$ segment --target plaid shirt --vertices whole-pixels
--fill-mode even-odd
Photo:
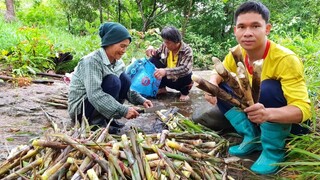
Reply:
[[[171,79],[176,80],[189,74],[192,72],[193,62],[193,55],[192,48],[187,44],[181,41],[181,47],[178,53],[178,59],[177,64],[175,68],[165,68],[167,74],[166,75],[168,79]],[[158,48],[154,57],[158,59],[166,66],[167,66],[167,58],[169,54],[169,50],[164,43],[163,43],[159,49]],[[162,57],[163,55],[165,56],[161,58],[161,54],[163,54]]]
[[[89,102],[93,105],[95,109],[107,118],[111,118],[112,116],[117,115],[125,116],[128,112],[128,108],[120,103],[110,95],[104,92],[103,91],[101,86],[103,78],[107,75],[112,74],[116,75],[118,78],[125,70],[125,64],[121,59],[116,61],[114,64],[111,64],[103,48],[99,48],[101,49],[95,51],[84,57],[80,60],[72,76],[69,90],[68,101],[68,111],[71,118],[73,119],[82,112],[82,103],[84,99],[88,98]],[[136,92],[129,90],[128,93],[128,101],[134,104],[142,104],[146,99]]]

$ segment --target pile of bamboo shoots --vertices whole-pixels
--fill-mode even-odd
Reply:
[[[253,68],[252,85],[250,85],[248,75],[243,62],[242,52],[239,46],[230,50],[237,65],[237,74],[230,72],[224,67],[222,63],[218,58],[214,57],[212,59],[214,66],[216,72],[222,77],[223,81],[229,85],[229,87],[233,90],[233,94],[229,94],[218,86],[198,76],[194,75],[193,74],[192,79],[197,83],[196,87],[208,93],[237,107],[243,109],[252,105],[258,101],[260,92],[261,70],[262,72],[263,59],[253,62]]]
[[[211,131],[193,123],[178,113],[170,119],[166,118],[167,122],[174,122],[179,125],[170,128],[173,132],[165,130],[157,134],[144,134],[133,128],[126,134],[120,136],[108,134],[108,127],[91,131],[85,119],[81,125],[77,124],[70,131],[63,131],[51,120],[53,128],[48,130],[44,136],[35,140],[29,145],[12,155],[0,165],[0,178],[7,179],[16,179],[20,177],[24,179],[132,179],[222,179],[232,179],[227,172],[228,167],[237,165],[238,158],[234,157],[225,158],[223,157],[228,146],[228,141]]]

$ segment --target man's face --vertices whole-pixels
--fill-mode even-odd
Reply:
[[[115,60],[119,60],[125,53],[130,43],[130,40],[128,39],[126,39],[118,43],[112,45],[108,47],[107,48],[106,50],[109,60],[113,62]]]
[[[236,25],[234,28],[234,33],[238,42],[244,49],[249,50],[257,50],[261,48],[261,47],[265,45],[266,35],[270,34],[271,25],[266,23],[265,21],[260,14],[254,12],[250,12],[248,13],[240,14],[237,19]]]

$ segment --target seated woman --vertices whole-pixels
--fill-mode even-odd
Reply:
[[[73,121],[76,119],[81,120],[83,113],[88,120],[89,124],[98,127],[106,127],[110,119],[116,117],[124,117],[128,119],[136,118],[139,114],[134,107],[128,107],[123,105],[125,99],[134,104],[141,104],[145,107],[152,107],[153,105],[151,101],[144,98],[137,92],[130,90],[130,79],[125,73],[125,65],[121,58],[126,51],[131,41],[131,36],[125,27],[118,23],[108,22],[99,27],[99,34],[101,38],[101,48],[87,55],[80,60],[71,78],[68,101],[68,112]],[[117,133],[119,129],[125,125],[113,120],[109,129],[109,133]]]
[[[146,55],[151,58],[149,59],[157,68],[154,75],[157,79],[161,79],[161,85],[160,83],[158,94],[165,93],[167,92],[166,87],[168,87],[180,91],[181,95],[179,99],[182,101],[187,101],[190,99],[188,95],[193,83],[191,79],[193,63],[193,53],[191,47],[187,44],[182,41],[182,37],[179,31],[174,27],[170,26],[164,28],[161,33],[161,37],[163,38],[163,44],[156,50],[150,45],[146,51]]]

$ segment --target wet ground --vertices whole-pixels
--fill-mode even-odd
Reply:
[[[31,139],[42,136],[50,124],[44,113],[45,111],[49,116],[49,118],[56,122],[62,129],[66,127],[71,123],[66,109],[53,106],[46,104],[47,100],[65,94],[68,90],[68,86],[60,79],[54,79],[54,83],[50,85],[44,84],[31,84],[30,86],[22,87],[18,87],[11,83],[0,83],[0,133],[2,137],[0,140],[0,163],[7,156],[11,149],[24,144],[28,144]],[[203,92],[194,86],[190,93],[190,101],[186,102],[179,102],[179,93],[176,91],[168,89],[169,93],[150,100],[156,105],[163,105],[167,108],[175,106],[179,108],[179,113],[183,114],[186,117],[190,117],[195,109],[206,102],[203,98]],[[131,120],[121,119],[120,121],[126,124],[126,127],[122,130],[124,131],[131,126],[135,126],[148,133],[155,132],[154,125],[156,121],[156,115],[152,113],[146,113],[135,119]],[[208,79],[212,72],[210,71],[194,71],[195,74]]]
[[[60,128],[65,128],[70,125],[70,120],[66,108],[58,108],[47,103],[46,103],[48,99],[66,95],[69,87],[60,79],[55,79],[53,84],[49,85],[45,84],[34,84],[24,87],[17,87],[10,83],[0,83],[0,133],[2,137],[0,139],[0,163],[5,160],[11,150],[21,145],[24,145],[30,143],[32,139],[45,135],[46,130],[50,125],[48,117],[52,120],[57,123]],[[206,102],[203,95],[203,91],[193,86],[190,92],[190,101],[184,102],[179,101],[180,94],[176,91],[168,88],[169,93],[157,97],[151,100],[155,106],[160,105],[164,105],[168,109],[172,107],[175,107],[179,108],[179,113],[190,119],[193,113],[199,109],[209,106],[211,105],[207,102]],[[147,133],[151,133],[159,131],[157,128],[157,116],[153,113],[143,113],[140,117],[130,120],[123,119],[118,120],[126,124],[120,133],[124,133],[130,127],[134,126]],[[233,177],[237,177],[239,179],[252,179],[252,177],[246,178],[248,171],[238,170],[234,170]],[[194,74],[208,80],[212,73],[212,71],[195,71]],[[246,157],[248,160],[243,162],[245,166],[249,168],[253,161],[258,157],[259,153],[256,153],[249,157]],[[45,117],[45,112],[49,116]],[[262,177],[265,179],[268,177]]]

